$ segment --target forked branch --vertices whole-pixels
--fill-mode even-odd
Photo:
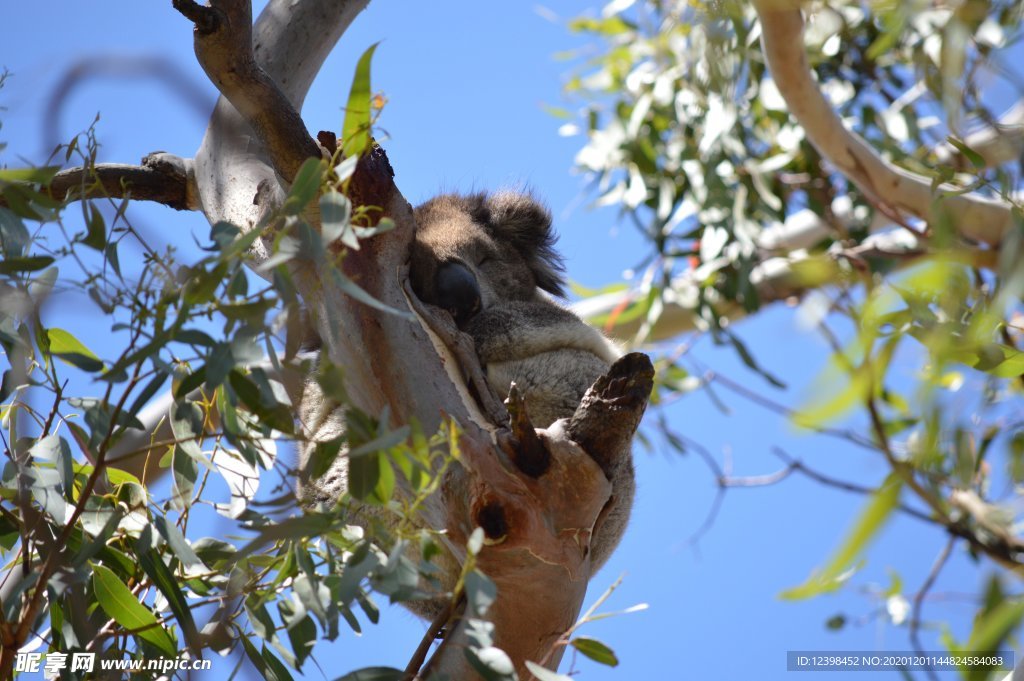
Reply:
[[[306,129],[299,113],[268,73],[257,63],[253,48],[251,0],[212,0],[211,6],[200,6],[193,0],[172,0],[175,8],[195,23],[194,42],[197,59],[209,78],[255,131],[278,174],[289,183],[307,158],[321,156],[321,149]]]

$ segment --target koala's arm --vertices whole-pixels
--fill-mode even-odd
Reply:
[[[506,301],[493,305],[472,318],[465,329],[474,340],[477,352],[483,363],[524,359],[548,352],[569,349],[581,351],[594,355],[609,365],[621,356],[619,349],[602,334],[579,319],[576,315],[548,300]]]

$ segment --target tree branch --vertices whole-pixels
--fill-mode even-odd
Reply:
[[[307,130],[296,108],[267,72],[257,63],[253,48],[251,0],[212,0],[210,8],[199,6],[192,0],[173,0],[174,7],[195,23],[194,40],[197,59],[210,79],[253,129],[267,152],[276,171],[288,182],[292,181],[302,163],[308,158],[322,156],[320,147]]]
[[[580,301],[571,307],[579,316],[594,323],[603,320],[602,327],[610,337],[633,342],[659,341],[705,327],[706,323],[700,316],[701,292],[704,288],[704,300],[714,306],[719,315],[733,322],[749,314],[740,301],[723,300],[715,290],[706,288],[705,282],[716,271],[729,264],[728,256],[710,263],[705,263],[674,278],[663,296],[663,309],[653,325],[646,329],[647,320],[640,316],[619,320],[618,312],[633,304],[640,304],[646,297],[646,291],[641,289],[600,295]],[[766,259],[752,269],[750,279],[756,291],[761,306],[799,295],[809,289],[841,282],[852,273],[847,263],[858,263],[869,257],[884,257],[899,260],[907,264],[927,253],[911,234],[903,230],[893,230],[870,236],[859,245],[848,247],[838,245],[827,253],[809,253],[798,246],[794,252],[772,257],[766,254]],[[808,241],[816,236],[817,225],[812,224],[793,235],[797,239]],[[782,251],[789,246],[789,242],[775,234],[771,244]],[[816,277],[809,281],[806,273],[812,267]]]
[[[191,159],[184,159],[161,151],[145,156],[140,166],[113,163],[65,169],[55,175],[47,188],[49,196],[59,201],[77,201],[100,198],[124,198],[161,203],[177,210],[194,210],[198,208]],[[7,206],[7,202],[0,196],[0,206]]]
[[[487,402],[489,391],[467,387],[462,371],[477,361],[455,343],[447,344],[428,315],[413,315],[404,290],[415,223],[411,208],[396,187],[383,149],[361,159],[347,192],[356,205],[376,205],[396,226],[375,236],[341,258],[341,274],[396,314],[352,299],[330,263],[294,262],[293,279],[318,329],[324,355],[345,370],[345,388],[352,405],[367,414],[391,414],[393,419],[418,419],[425,432],[436,432],[446,416],[459,424],[460,461],[448,469],[441,490],[421,504],[420,523],[443,530],[455,560],[465,560],[467,538],[478,525],[490,532],[490,542],[477,557],[477,564],[498,586],[498,597],[487,615],[495,626],[494,644],[504,649],[524,676],[526,660],[559,660],[549,649],[576,620],[591,572],[590,539],[609,500],[610,482],[596,459],[608,458],[598,451],[606,442],[594,435],[595,452],[584,451],[560,426],[528,433],[522,416],[511,430],[499,403]],[[226,220],[246,230],[256,227],[262,215],[278,206],[285,191],[270,162],[280,170],[300,160],[294,150],[266,153],[262,146],[284,138],[274,126],[294,124],[294,117],[259,123],[280,113],[280,99],[270,96],[237,102],[242,114],[233,106],[236,75],[224,73],[234,69],[252,74],[257,65],[296,109],[327,52],[366,2],[272,0],[255,25],[252,64],[246,58],[249,40],[240,27],[248,21],[237,0],[214,0],[212,11],[225,11],[223,17],[187,6],[201,26],[214,25],[210,40],[231,30],[235,36],[204,57],[225,86],[196,159],[196,178],[202,209],[210,221]],[[580,433],[591,433],[596,423],[623,437],[631,436],[647,398],[639,399],[645,379],[649,391],[650,377],[631,378],[644,364],[635,357],[614,369],[590,407],[582,407]],[[464,618],[453,628],[428,668],[450,678],[476,678],[463,652],[469,641]],[[549,451],[548,465],[519,469],[513,461],[541,462],[536,447]],[[532,449],[527,456],[507,456],[504,449],[528,442]],[[584,418],[587,410],[603,410],[606,419]],[[267,244],[257,244],[257,263],[268,254]],[[216,53],[233,45],[236,55]]]
[[[930,180],[908,172],[886,161],[858,135],[847,130],[812,78],[804,48],[803,23],[799,0],[755,0],[755,6],[761,21],[763,49],[769,70],[792,115],[803,127],[809,140],[846,177],[857,185],[874,203],[891,207],[926,220],[932,225],[949,221],[957,232],[967,238],[996,247],[1014,224],[1010,205],[975,193],[942,196],[942,192],[958,192],[958,187],[943,184],[935,191]]]
[[[226,97],[221,97],[216,106],[202,143],[196,154],[195,164],[200,206],[211,222],[224,221],[244,228],[253,226],[283,195],[272,161],[261,140],[246,120]],[[333,46],[369,0],[306,0],[296,3],[291,0],[271,0],[252,28],[252,52],[256,65],[271,79],[294,109],[299,110],[313,80]],[[268,250],[265,244],[258,242],[254,245],[254,254],[258,260],[267,257]],[[259,195],[260,203],[253,201]]]

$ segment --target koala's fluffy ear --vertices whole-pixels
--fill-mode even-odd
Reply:
[[[487,197],[480,207],[483,215],[473,216],[481,223],[487,225],[493,236],[498,242],[511,244],[520,253],[535,276],[538,287],[557,296],[564,297],[564,264],[554,248],[557,237],[552,229],[552,218],[548,209],[528,194],[508,191],[496,193]]]

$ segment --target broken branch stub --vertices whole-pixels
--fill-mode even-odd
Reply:
[[[513,383],[506,402],[510,418],[513,439],[507,441],[507,449],[514,463],[520,471],[533,478],[537,478],[547,472],[551,466],[550,454],[537,434],[530,420],[526,404],[515,383]]]
[[[560,421],[546,429],[533,430],[517,390],[512,391],[509,401],[511,426],[497,429],[497,441],[513,448],[508,463],[488,441],[464,435],[461,441],[464,465],[447,478],[443,493],[448,534],[456,544],[463,547],[474,527],[482,526],[490,542],[477,556],[477,565],[498,587],[498,596],[487,616],[495,624],[495,644],[509,655],[521,675],[528,674],[524,662],[546,660],[549,668],[556,668],[563,652],[552,648],[577,619],[592,570],[591,539],[613,494],[609,473],[617,464],[631,465],[631,461],[618,461],[639,425],[653,385],[653,367],[647,355],[633,353],[622,358],[590,388],[570,422]],[[467,679],[465,661],[461,655],[449,654],[431,666],[431,672]],[[450,636],[456,650],[468,644],[465,622],[458,622]]]
[[[654,371],[652,363],[646,354],[633,352],[617,360],[606,374],[598,379],[585,395],[569,423],[567,433],[570,439],[578,443],[602,468],[606,473],[619,464],[618,453],[625,451],[641,420],[653,387]]]

